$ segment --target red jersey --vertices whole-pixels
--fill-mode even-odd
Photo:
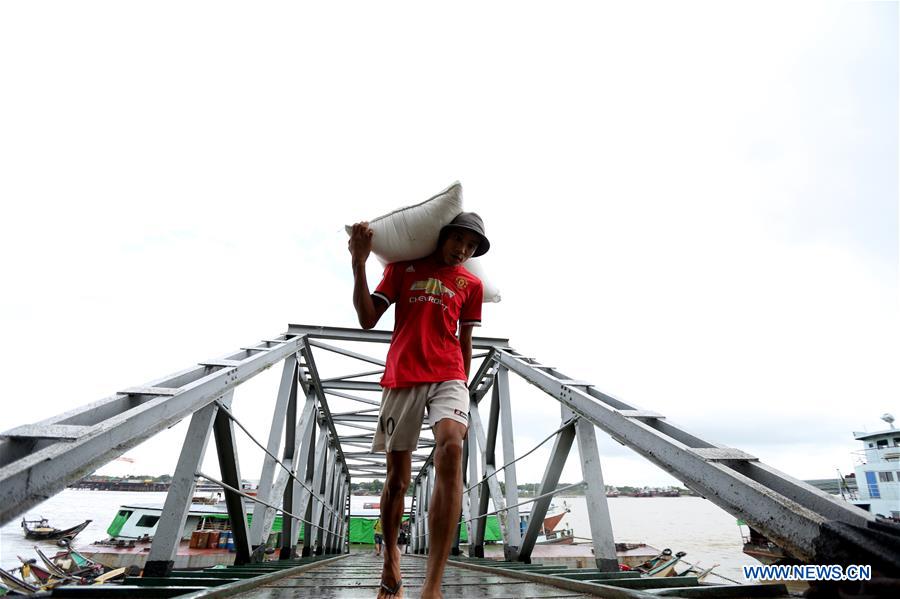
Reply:
[[[372,295],[390,304],[396,302],[395,324],[381,385],[390,388],[456,380],[466,380],[461,348],[457,334],[458,325],[480,326],[483,295],[483,283],[462,266],[445,266],[429,257],[413,261],[391,263],[386,266],[383,278]]]

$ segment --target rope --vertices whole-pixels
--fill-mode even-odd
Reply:
[[[235,493],[251,501],[262,504],[273,509],[311,526],[318,529],[337,535],[338,531],[324,528],[294,514],[282,508],[278,507],[245,493],[240,490],[230,486],[223,482],[199,472],[198,471],[195,475],[222,486],[222,487]],[[324,506],[322,507],[327,507],[319,498],[314,495],[312,496]]]
[[[295,475],[293,471],[286,466],[282,461],[270,452],[260,443],[256,439],[240,422],[220,400],[215,400],[219,407],[252,441],[288,473],[289,477],[295,481],[308,491],[312,496],[317,497],[317,493],[315,492]],[[323,503],[324,508],[333,514],[338,513]]]
[[[534,502],[540,499],[560,493],[585,484],[585,481],[558,488],[553,491],[540,495],[514,505],[501,508],[492,512],[489,512],[479,516],[475,516],[466,520],[461,521],[462,524],[468,523],[474,520],[479,520],[491,515],[495,515],[502,512]],[[411,538],[422,538],[431,535],[427,532],[419,535],[411,535]]]
[[[559,428],[524,454],[498,468],[491,474],[484,477],[480,480],[467,488],[463,489],[463,493],[465,493],[485,482],[490,478],[497,475],[497,474],[518,461],[528,456],[556,435],[557,435],[580,418],[580,416],[576,416],[567,421]]]
[[[461,523],[467,523],[473,520],[485,518],[490,515],[494,515],[530,503],[532,503],[540,499],[560,493],[585,484],[583,481],[562,487],[558,488],[553,491],[543,494],[511,506],[504,507],[494,511],[468,519]]]

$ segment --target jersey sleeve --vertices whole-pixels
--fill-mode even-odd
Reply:
[[[401,277],[403,271],[398,267],[397,263],[390,263],[385,268],[382,280],[376,288],[372,295],[386,302],[388,306],[397,301],[399,297]]]
[[[460,313],[460,327],[467,326],[481,326],[481,317],[483,298],[483,286],[480,280],[465,300]]]

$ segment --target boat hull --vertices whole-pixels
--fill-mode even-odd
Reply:
[[[549,516],[544,519],[544,530],[549,532],[550,531],[554,531],[559,524],[561,520],[565,517],[568,511],[564,511],[554,515],[553,516]]]
[[[149,553],[150,543],[137,544],[133,547],[115,547],[95,546],[89,549],[80,549],[81,553],[90,559],[100,563],[111,570],[131,566],[144,567]],[[189,542],[183,541],[179,545],[174,560],[174,568],[205,568],[220,565],[229,565],[234,563],[235,553],[222,548],[210,549],[198,549],[189,547]]]
[[[92,520],[88,520],[75,526],[65,529],[32,529],[27,526],[27,522],[23,518],[22,525],[26,539],[37,540],[49,540],[66,539],[71,540],[76,536],[90,524]]]
[[[536,544],[557,544],[561,545],[570,544],[568,545],[574,544],[574,537],[570,536],[563,536],[555,538],[549,538],[542,540],[536,541]]]

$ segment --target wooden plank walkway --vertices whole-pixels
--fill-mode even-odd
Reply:
[[[297,575],[284,578],[234,596],[246,599],[271,599],[307,597],[326,599],[375,598],[378,592],[382,563],[382,559],[370,553],[354,553],[348,557]],[[548,585],[535,583],[495,574],[479,572],[454,565],[451,561],[445,570],[443,592],[446,599],[473,598],[580,598],[589,596]],[[405,591],[404,598],[411,599],[418,597],[423,583],[426,564],[424,559],[412,556],[404,556],[401,565]]]

